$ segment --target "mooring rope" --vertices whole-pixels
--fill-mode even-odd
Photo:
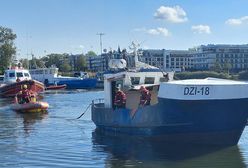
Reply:
[[[92,104],[93,103],[90,103],[84,112],[78,117],[76,118],[78,119],[82,117],[86,112]]]

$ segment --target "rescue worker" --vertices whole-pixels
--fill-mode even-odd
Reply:
[[[22,98],[22,91],[19,91],[16,96],[15,98],[15,102],[19,104],[23,104],[24,102]]]
[[[114,104],[115,108],[125,108],[126,104],[126,96],[124,92],[120,89],[120,86],[116,87],[117,91],[115,95]]]
[[[140,89],[141,96],[140,97],[140,101],[139,105],[143,106],[150,105],[151,97],[151,93],[148,91],[150,90],[148,90],[143,86],[141,86]]]
[[[27,89],[27,85],[23,85],[23,87],[21,97],[24,103],[29,103],[31,99],[31,95],[29,90]]]

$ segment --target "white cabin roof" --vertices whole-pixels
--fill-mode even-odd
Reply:
[[[184,80],[172,81],[160,84],[160,88],[158,96],[160,98],[172,99],[185,100],[214,100],[235,99],[248,98],[248,82],[240,81],[235,81],[222,79],[212,78],[208,78],[204,79],[196,79]]]
[[[168,84],[185,85],[239,85],[248,84],[247,82],[243,81],[236,81],[224,79],[214,78],[207,78],[203,79],[194,79],[180,80],[176,80],[168,82]]]

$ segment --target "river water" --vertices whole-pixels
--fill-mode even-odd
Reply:
[[[43,167],[60,167],[72,168],[81,167],[117,167],[171,167],[175,168],[180,167],[216,167],[231,168],[248,167],[248,126],[245,130],[237,146],[224,148],[209,146],[192,146],[165,144],[157,144],[141,139],[132,139],[128,137],[112,137],[100,134],[95,130],[95,126],[91,120],[90,111],[86,112],[84,116],[80,119],[76,119],[87,107],[93,99],[103,98],[103,91],[64,91],[62,92],[55,92],[45,93],[43,100],[49,103],[50,107],[47,113],[22,114],[11,111],[9,105],[12,100],[6,99],[0,99],[0,167],[20,168]]]

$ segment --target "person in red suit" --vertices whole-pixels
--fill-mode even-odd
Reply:
[[[140,101],[139,105],[143,106],[150,105],[151,97],[151,93],[148,91],[150,90],[148,90],[143,86],[141,86],[140,89],[141,96],[140,97]]]
[[[125,108],[126,104],[126,95],[120,88],[120,86],[116,88],[117,90],[116,94],[115,95],[114,104],[115,108]]]
[[[27,85],[23,85],[23,87],[21,97],[24,103],[29,103],[31,100],[31,94],[27,87]]]

